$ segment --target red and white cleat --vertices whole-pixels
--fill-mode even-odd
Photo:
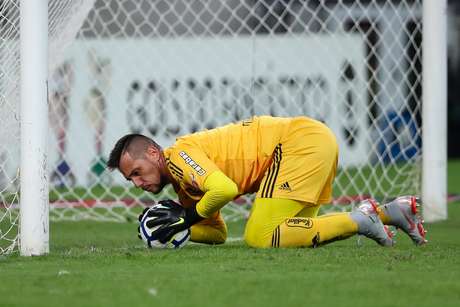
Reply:
[[[401,196],[390,202],[379,207],[390,219],[389,224],[394,226],[400,229],[408,235],[416,245],[422,245],[428,242],[425,237],[426,236],[426,232],[423,226],[424,220],[419,216],[418,212],[420,207],[420,199],[414,196]]]

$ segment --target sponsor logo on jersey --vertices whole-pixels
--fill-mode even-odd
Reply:
[[[190,167],[196,171],[198,175],[203,176],[207,172],[199,165],[188,155],[183,151],[182,150],[179,154]]]
[[[290,186],[288,182],[284,182],[286,183],[281,184],[279,187],[280,190],[283,190],[291,192],[292,191]]]
[[[313,225],[313,223],[312,219],[308,218],[302,218],[298,217],[300,218],[291,218],[286,220],[286,222],[285,222],[288,227],[298,227],[310,229]]]

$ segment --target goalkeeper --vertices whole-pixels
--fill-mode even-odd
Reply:
[[[330,129],[321,122],[305,117],[283,118],[261,116],[237,123],[180,137],[171,147],[163,149],[150,138],[136,134],[125,135],[116,143],[109,157],[108,167],[119,171],[136,186],[150,192],[159,193],[167,184],[171,184],[178,195],[181,206],[171,201],[163,202],[166,209],[150,210],[148,214],[157,214],[160,226],[154,233],[163,242],[169,240],[175,233],[191,227],[191,240],[195,242],[218,244],[226,241],[227,229],[219,210],[229,202],[241,195],[256,192],[256,197],[245,230],[244,239],[250,247],[293,247],[316,246],[340,239],[344,239],[358,233],[366,236],[385,246],[393,246],[393,240],[383,224],[393,225],[405,231],[418,246],[426,242],[422,222],[417,215],[417,198],[408,196],[400,197],[378,208],[374,200],[365,200],[355,211],[317,216],[320,205],[331,201],[333,181],[335,177],[338,158],[338,148],[335,137]]]

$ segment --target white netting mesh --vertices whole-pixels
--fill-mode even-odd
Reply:
[[[18,244],[19,203],[19,177],[20,137],[20,111],[19,107],[20,99],[20,43],[19,39],[20,21],[19,0],[5,0],[0,2],[0,116],[1,120],[0,139],[0,254],[11,252]],[[50,51],[50,71],[56,71],[55,67],[65,58],[63,51],[67,45],[71,43],[82,24],[89,10],[93,5],[95,1],[67,1],[51,0],[49,4],[49,29]]]
[[[19,14],[17,1],[2,1],[0,5],[0,119],[1,123],[0,134],[0,254],[6,253],[14,249],[17,244],[18,225],[19,213],[17,206],[19,195],[19,191],[18,187],[19,183],[18,168],[16,157],[18,156],[19,130],[19,109],[17,104],[19,97],[18,86],[19,88],[19,70],[20,72],[18,48],[19,44],[18,38]]]
[[[155,197],[128,186],[120,175],[105,171],[105,161],[115,141],[124,134],[132,132],[146,133],[164,146],[170,145],[176,136],[246,118],[255,114],[268,114],[280,116],[306,115],[325,121],[336,133],[341,151],[340,168],[335,185],[335,204],[351,203],[369,194],[381,200],[397,195],[420,192],[420,180],[421,4],[421,0],[381,1],[226,0],[159,0],[57,1],[50,1],[50,130],[51,218],[56,220],[89,218],[99,220],[124,220],[135,217],[140,210],[137,206],[149,204]],[[3,1],[1,12],[2,30],[1,106],[2,130],[10,143],[17,142],[18,117],[15,102],[18,98],[17,17],[17,1]],[[0,162],[2,206],[2,226],[2,241],[4,237],[3,225],[17,224],[17,214],[12,214],[11,205],[17,202],[15,146],[1,142]],[[241,199],[238,204],[227,207],[227,218],[240,217],[247,213],[248,199]],[[157,198],[174,197],[169,190]],[[16,128],[9,128],[4,114]]]

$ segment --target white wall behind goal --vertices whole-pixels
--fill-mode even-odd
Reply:
[[[345,166],[367,164],[369,154],[369,130],[367,126],[364,47],[364,42],[358,34],[278,37],[244,37],[181,39],[154,39],[94,40],[75,44],[67,54],[66,61],[73,71],[73,80],[68,90],[69,100],[69,126],[66,137],[73,140],[66,149],[65,156],[79,183],[85,184],[86,172],[97,154],[95,143],[98,127],[104,125],[105,133],[102,140],[103,153],[107,156],[117,139],[126,133],[137,132],[151,136],[164,146],[171,145],[176,136],[221,125],[255,115],[269,114],[279,116],[307,115],[323,121],[333,129],[337,136],[341,152],[340,163]],[[341,133],[352,125],[356,136],[352,144],[348,141],[349,136]],[[352,80],[343,77],[343,73],[347,64],[354,74]],[[352,106],[344,95],[347,91],[354,97]],[[59,92],[59,77],[52,85]],[[58,151],[51,153],[52,159],[58,159]]]

